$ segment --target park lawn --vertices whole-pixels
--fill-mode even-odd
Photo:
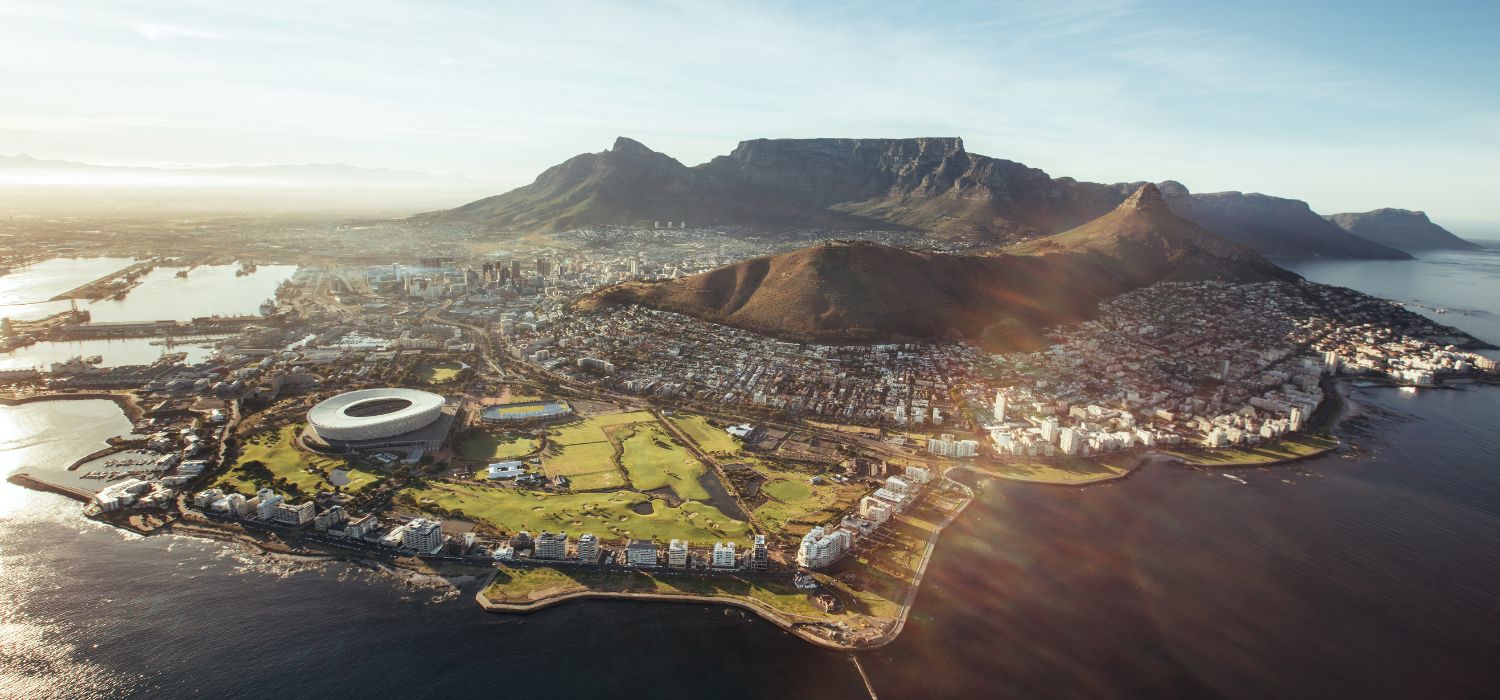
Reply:
[[[216,482],[216,486],[232,489],[247,494],[253,494],[259,487],[271,485],[256,482],[238,467],[250,461],[261,461],[274,476],[297,486],[304,495],[309,497],[322,490],[333,490],[334,486],[323,475],[309,469],[315,467],[329,473],[338,468],[349,469],[351,482],[344,490],[355,491],[381,477],[377,474],[355,467],[344,460],[302,451],[295,446],[294,440],[304,427],[300,424],[291,424],[274,431],[262,432],[244,440],[238,463]]]
[[[1281,440],[1252,447],[1221,449],[1211,449],[1195,447],[1183,447],[1166,451],[1167,453],[1180,458],[1187,464],[1198,466],[1244,466],[1266,464],[1306,457],[1332,450],[1338,446],[1338,440],[1327,436],[1313,435],[1294,435]]]
[[[741,451],[742,445],[739,439],[710,424],[706,418],[691,414],[678,414],[669,418],[673,425],[680,430],[703,451],[710,454],[733,455]]]
[[[632,411],[634,412],[615,413],[593,416],[554,428],[550,433],[550,442],[565,445],[594,442],[607,442],[608,438],[603,430],[613,426],[655,421],[655,418],[647,411]]]
[[[614,460],[614,445],[610,442],[592,442],[563,445],[547,450],[543,455],[543,467],[549,476],[565,475],[569,476],[604,471],[616,471],[617,467]]]
[[[500,435],[485,433],[478,433],[464,440],[457,448],[458,457],[480,461],[498,461],[519,459],[535,451],[540,446],[537,439],[521,435]]]
[[[621,440],[623,448],[621,460],[634,488],[640,491],[648,491],[669,486],[681,499],[708,500],[711,496],[698,480],[708,469],[686,449],[679,444],[657,423],[632,426],[615,435]]]
[[[484,522],[504,532],[552,530],[579,534],[591,532],[604,541],[622,541],[632,538],[646,538],[665,542],[674,538],[702,544],[726,539],[745,540],[751,535],[747,523],[729,518],[715,507],[690,500],[673,509],[660,500],[652,501],[653,512],[646,514],[635,513],[630,507],[649,500],[645,494],[629,491],[550,494],[466,484],[434,483],[409,492],[420,508],[433,508]]]
[[[769,528],[789,537],[799,537],[814,526],[828,523],[853,507],[870,490],[858,484],[842,484],[829,480],[817,485],[809,483],[812,474],[798,471],[777,469],[763,463],[754,463],[754,468],[769,480],[760,489],[769,498],[754,509],[755,515]]]
[[[783,581],[758,578],[752,579],[731,575],[697,576],[662,576],[646,570],[606,570],[589,567],[537,567],[499,567],[494,581],[483,591],[487,599],[499,603],[522,604],[570,593],[586,591],[644,593],[661,595],[716,596],[755,600],[784,613],[801,616],[829,619],[839,617],[816,608],[806,593]]]
[[[1055,459],[1044,461],[1005,462],[987,466],[987,472],[1000,477],[1020,481],[1054,484],[1079,484],[1122,476],[1129,473],[1132,457],[1113,455],[1096,459],[1059,455]]]
[[[461,372],[464,367],[462,363],[455,361],[446,361],[433,363],[424,363],[416,368],[417,377],[423,382],[431,384],[442,384],[453,380]]]

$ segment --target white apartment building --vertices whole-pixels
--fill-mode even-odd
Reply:
[[[677,539],[670,540],[667,552],[668,567],[681,568],[686,567],[688,562],[688,542]]]
[[[716,542],[713,548],[712,559],[711,563],[714,568],[736,568],[736,545],[732,542]]]
[[[596,563],[599,558],[599,543],[597,537],[591,533],[585,533],[578,538],[577,545],[577,557],[580,562],[589,563]]]
[[[565,532],[555,533],[544,531],[535,539],[533,553],[533,559],[558,560],[566,558],[569,538]]]
[[[406,525],[401,544],[404,548],[423,553],[433,553],[442,546],[444,539],[440,522],[425,518],[417,518]]]

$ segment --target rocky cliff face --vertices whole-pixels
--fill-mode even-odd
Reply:
[[[1334,224],[1360,238],[1390,247],[1410,252],[1445,249],[1473,250],[1480,247],[1463,239],[1432,222],[1424,212],[1400,209],[1384,208],[1367,212],[1334,214],[1326,218]]]
[[[1306,202],[1254,193],[1228,192],[1192,194],[1180,183],[1168,181],[1159,185],[1170,208],[1180,216],[1222,236],[1245,245],[1268,257],[1325,257],[1379,259],[1410,259],[1405,252],[1354,236],[1313,212]]]

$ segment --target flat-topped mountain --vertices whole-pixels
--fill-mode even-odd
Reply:
[[[1104,184],[1057,178],[1023,164],[968,152],[958,137],[862,139],[852,138],[758,139],[741,142],[731,153],[692,168],[622,136],[609,151],[579,155],[544,172],[529,185],[453,209],[421,215],[424,219],[473,222],[514,230],[553,232],[588,225],[651,225],[655,222],[687,222],[693,226],[736,225],[795,228],[920,230],[940,238],[1002,243],[1063,232],[1106,214],[1140,186],[1141,182]],[[1171,181],[1161,184],[1172,210],[1210,230],[1271,256],[1409,257],[1403,252],[1356,237],[1314,213],[1304,202],[1237,192],[1197,195]]]
[[[1354,235],[1386,246],[1410,252],[1445,249],[1473,250],[1481,247],[1459,237],[1431,221],[1425,212],[1390,208],[1384,208],[1362,213],[1341,213],[1328,216],[1328,220]]]
[[[1147,185],[1099,220],[1006,254],[979,256],[926,252],[869,243],[831,243],[741,262],[696,275],[660,282],[635,282],[604,288],[582,303],[585,308],[604,303],[639,304],[788,339],[824,343],[892,342],[962,338],[997,351],[1040,347],[1045,326],[1088,318],[1102,299],[1159,281],[1225,280],[1232,281],[1294,280],[1298,278],[1249,250],[1198,228],[1169,212],[1155,186]]]

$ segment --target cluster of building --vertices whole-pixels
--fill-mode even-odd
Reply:
[[[1249,284],[1201,283],[1164,283],[1122,295],[1102,304],[1097,319],[1057,331],[1052,346],[1040,352],[995,357],[1008,386],[985,404],[990,442],[1001,455],[1049,456],[1058,453],[1082,455],[1134,447],[1187,442],[1213,447],[1225,447],[1274,439],[1301,429],[1323,400],[1321,377],[1336,370],[1380,372],[1397,378],[1427,381],[1484,367],[1485,359],[1452,347],[1471,338],[1391,304],[1351,290],[1302,282]],[[977,404],[976,392],[992,390],[969,386],[970,399]]]
[[[835,525],[813,527],[802,538],[796,554],[796,564],[811,569],[824,568],[834,563],[863,538],[874,533],[898,513],[903,511],[918,499],[923,487],[931,481],[932,475],[928,468],[914,465],[905,467],[904,476],[888,476],[880,487],[871,494],[861,499],[856,513],[847,514]]]
[[[572,379],[592,381],[616,390],[649,396],[778,411],[794,415],[856,424],[943,425],[951,412],[950,388],[969,380],[969,369],[985,358],[978,350],[959,344],[901,344],[830,346],[793,343],[672,313],[628,305],[562,317],[509,338],[513,355],[540,368]],[[608,372],[588,371],[596,360],[608,363]]]
[[[727,571],[745,570],[763,572],[770,569],[770,554],[765,535],[756,535],[748,551],[741,552],[734,541],[717,541],[710,547],[695,547],[685,540],[672,538],[663,548],[659,542],[648,539],[630,539],[618,554],[618,564],[643,568],[665,567],[682,569],[691,568]],[[608,553],[594,534],[587,532],[571,543],[566,532],[554,533],[545,531],[535,536],[523,530],[494,549],[493,556],[497,561],[511,561],[521,559],[539,562],[572,562],[594,565],[602,564]]]

